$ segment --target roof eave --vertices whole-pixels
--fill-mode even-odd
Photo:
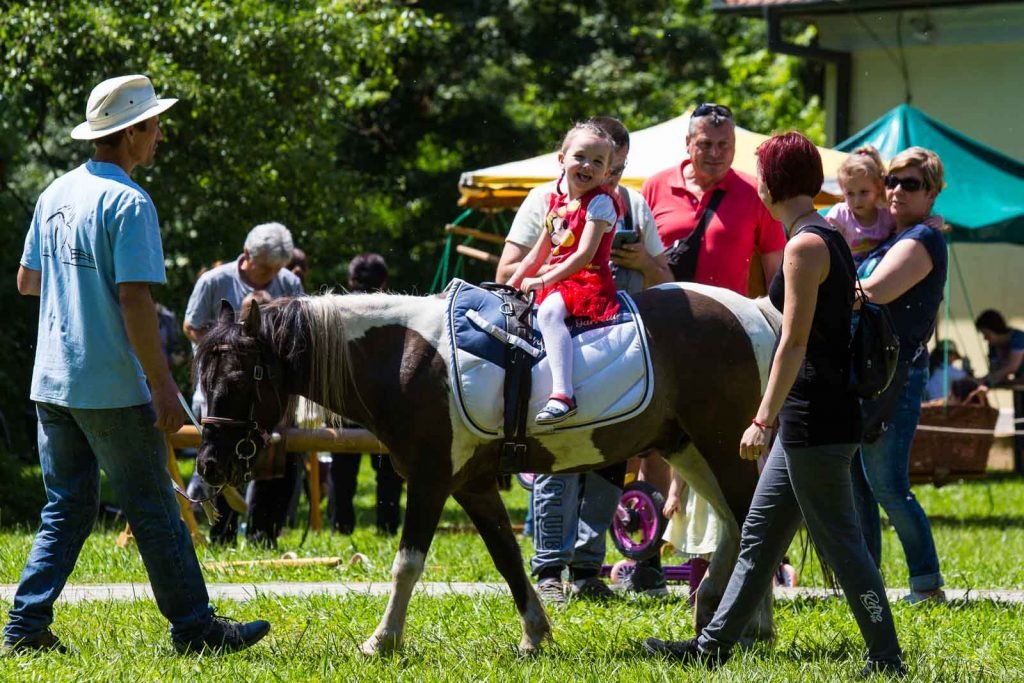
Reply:
[[[715,0],[712,5],[712,11],[743,16],[763,16],[766,10],[779,14],[792,16],[801,15],[807,16],[842,13],[891,11],[913,9],[935,9],[946,7],[977,5],[977,0],[827,0],[817,2],[796,2],[787,4],[771,3],[756,5],[726,5],[724,0]],[[1023,0],[988,0],[982,4],[991,5],[1019,3]]]

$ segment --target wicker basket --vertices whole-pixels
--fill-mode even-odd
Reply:
[[[957,429],[987,430],[988,434],[945,432],[920,430],[915,433],[910,456],[910,477],[916,479],[946,480],[961,475],[984,475],[990,449],[994,442],[994,429],[998,416],[998,410],[988,405],[984,397],[979,395],[976,401],[958,405],[942,405],[941,401],[923,404],[919,424],[923,425]]]

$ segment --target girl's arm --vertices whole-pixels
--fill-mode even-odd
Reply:
[[[543,229],[531,250],[521,262],[507,282],[510,287],[521,288],[524,279],[529,279],[536,274],[547,259],[551,249],[551,241],[547,230]],[[524,288],[524,292],[530,291]]]
[[[794,383],[805,356],[816,304],[819,286],[827,275],[829,266],[829,249],[820,237],[812,234],[802,234],[791,240],[786,246],[782,265],[785,279],[785,307],[781,336],[771,369],[765,394],[753,422],[744,433],[740,445],[740,457],[755,461],[767,448],[770,438],[771,426],[775,424],[783,403]]]
[[[679,474],[673,469],[668,493],[666,497],[662,513],[665,518],[669,518],[681,509],[681,496],[687,485]]]
[[[904,239],[893,246],[885,255],[869,277],[860,280],[861,284],[869,300],[875,303],[888,304],[902,295],[927,276],[933,267],[931,257],[923,244],[916,240]]]
[[[538,289],[549,286],[574,274],[592,262],[605,232],[611,224],[602,220],[589,220],[585,225],[581,235],[580,244],[577,250],[564,261],[552,267],[544,273],[543,278],[527,278],[520,287],[525,291],[529,291],[528,286]]]

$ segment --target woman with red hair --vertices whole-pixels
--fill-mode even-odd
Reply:
[[[868,660],[862,674],[885,673],[903,675],[905,669],[882,579],[865,542],[855,509],[851,465],[862,435],[858,397],[848,390],[852,307],[854,302],[854,264],[846,240],[817,213],[812,202],[823,182],[821,159],[815,146],[806,137],[794,132],[770,138],[758,148],[759,195],[773,217],[782,222],[789,236],[781,268],[769,287],[769,299],[783,314],[782,330],[762,402],[740,442],[739,457],[755,460],[771,448],[742,531],[739,559],[714,617],[697,637],[686,641],[645,640],[644,648],[649,653],[712,667],[724,662],[748,625],[803,518],[819,553],[835,571],[867,645]],[[771,434],[777,430],[779,435],[772,446]]]

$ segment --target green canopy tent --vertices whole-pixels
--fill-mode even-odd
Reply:
[[[912,146],[921,146],[935,151],[943,161],[947,185],[936,201],[935,210],[953,227],[953,242],[1004,242],[1024,245],[1024,164],[985,145],[930,117],[911,105],[900,105],[838,145],[836,149],[849,152],[864,144],[870,144],[877,148],[884,159],[889,160],[900,151]]]

